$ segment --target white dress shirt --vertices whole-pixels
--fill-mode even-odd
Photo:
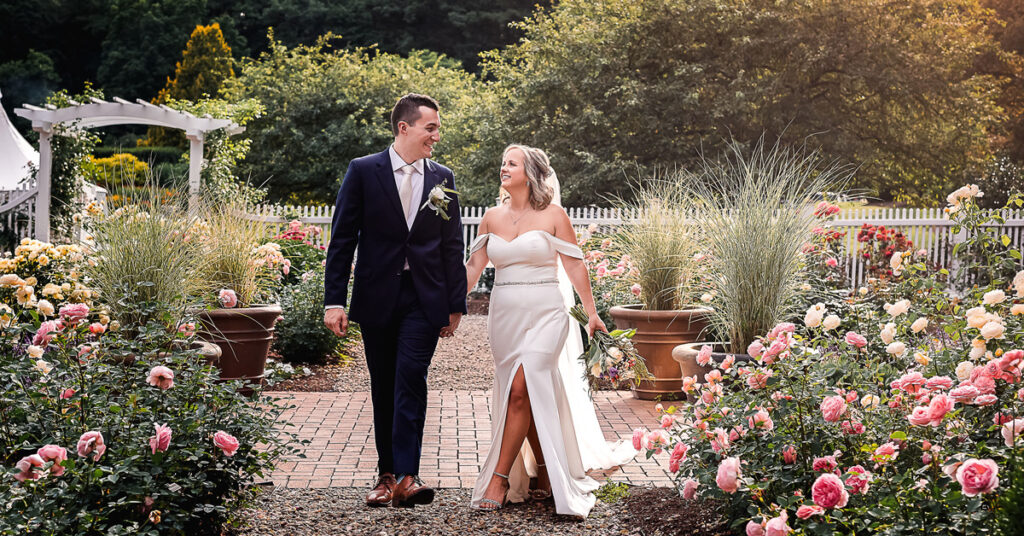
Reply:
[[[422,197],[424,178],[424,160],[420,159],[411,163],[414,169],[413,174],[409,177],[412,181],[412,197],[414,205],[407,219],[407,227],[411,230],[416,217],[419,211],[420,205],[419,201]],[[392,144],[388,149],[394,176],[396,183],[396,189],[400,192],[402,188],[402,184],[405,174],[405,166],[410,165],[397,154]]]

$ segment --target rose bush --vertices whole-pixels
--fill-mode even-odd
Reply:
[[[696,395],[693,406],[668,408],[669,426],[656,430],[670,435],[652,444],[645,429],[634,433],[634,443],[645,446],[650,457],[660,449],[682,454],[671,459],[682,496],[724,498],[734,527],[749,534],[830,534],[991,533],[1007,504],[999,499],[1001,490],[1022,484],[1012,482],[1012,460],[1022,456],[1024,340],[1024,271],[1011,280],[994,278],[989,286],[969,288],[957,301],[945,292],[937,273],[908,257],[900,257],[901,280],[885,288],[886,300],[872,295],[882,287],[850,297],[850,311],[831,323],[823,320],[834,314],[824,303],[810,306],[802,324],[781,323],[750,346],[751,364],[717,369],[701,378],[692,377],[683,384]],[[960,196],[950,217],[966,228],[970,240],[982,240],[995,229],[974,226],[962,218],[975,211],[973,196]]]
[[[278,416],[286,408],[263,396],[248,399],[236,394],[236,383],[218,383],[217,372],[190,348],[191,330],[170,330],[158,320],[128,331],[101,321],[100,314],[83,304],[62,306],[57,314],[45,315],[36,308],[16,312],[28,321],[5,323],[0,330],[0,467],[0,534],[125,535],[190,534],[219,534],[221,525],[255,479],[267,476],[279,456],[295,451],[288,443],[295,436],[279,429]]]

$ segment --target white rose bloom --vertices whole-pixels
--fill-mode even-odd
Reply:
[[[616,362],[620,361],[623,357],[622,351],[617,347],[608,347],[607,352],[608,356],[612,358]]]
[[[988,340],[996,338],[996,339],[1000,339],[1004,338],[1005,326],[1000,322],[992,320],[988,322],[981,328],[980,332],[981,336]]]
[[[975,360],[979,359],[985,355],[986,351],[985,346],[979,347],[973,347],[969,352],[969,357]]]
[[[887,323],[881,330],[879,335],[882,340],[886,344],[892,343],[895,338],[895,323]]]
[[[928,321],[927,317],[920,317],[914,321],[911,326],[911,330],[915,333],[919,333],[925,329],[926,329],[928,325]]]
[[[989,314],[985,312],[983,307],[970,309],[967,313],[967,325],[972,328],[979,329],[989,321]]]
[[[805,325],[809,328],[814,328],[819,326],[822,322],[824,314],[823,312],[815,311],[812,307],[806,314],[804,320]]]
[[[902,265],[903,257],[903,252],[897,251],[891,256],[890,261],[890,267],[896,275],[900,270]]]
[[[895,341],[888,344],[886,348],[886,352],[896,357],[901,357],[905,354],[907,349],[905,344],[899,341]]]
[[[880,403],[880,399],[877,395],[869,394],[861,398],[861,404],[864,408],[869,409],[873,409],[878,407]]]
[[[916,362],[922,366],[927,366],[931,360],[927,353],[919,351],[914,353],[914,358]]]
[[[808,283],[804,282],[800,287],[802,291],[810,291],[812,288],[812,286]]]
[[[841,324],[841,320],[838,316],[833,314],[834,315],[829,315],[823,320],[822,325],[825,330],[831,330],[836,328]]]
[[[709,293],[704,293],[700,298],[702,302],[707,303],[711,302],[713,300],[713,296]]]
[[[45,375],[50,373],[52,369],[52,365],[47,362],[43,360],[37,360],[33,368]]]
[[[983,296],[983,303],[986,305],[993,305],[1001,303],[1006,300],[1006,295],[1004,291],[998,289],[987,292]]]
[[[46,316],[51,316],[55,313],[55,309],[53,305],[47,300],[44,299],[39,301],[37,307],[40,313]]]
[[[859,295],[864,296],[866,296],[867,295],[869,291],[867,287],[860,287],[858,290]]]
[[[38,359],[42,357],[44,353],[44,349],[42,347],[35,345],[31,345],[27,347],[26,352],[29,356],[35,359]]]
[[[968,361],[962,361],[956,366],[955,373],[959,381],[968,381],[976,365]]]
[[[1019,271],[1015,276],[1013,280],[1013,285],[1017,297],[1024,297],[1024,271]]]
[[[893,318],[897,317],[905,313],[909,310],[911,304],[909,300],[903,299],[898,301],[894,304],[885,304],[889,307],[884,307],[885,311]]]

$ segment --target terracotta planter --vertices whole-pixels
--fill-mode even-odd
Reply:
[[[279,305],[269,305],[244,308],[201,310],[197,315],[204,328],[198,332],[202,339],[220,345],[222,352],[218,365],[223,381],[242,379],[247,384],[262,385],[268,353],[274,336],[274,326],[283,311]],[[239,391],[246,393],[253,391],[247,388]]]
[[[704,375],[708,373],[714,368],[711,364],[704,366],[698,364],[696,359],[702,345],[711,345],[713,349],[711,359],[713,363],[720,363],[730,355],[734,356],[736,366],[751,362],[751,358],[745,354],[731,354],[724,351],[728,345],[722,342],[694,342],[677,346],[672,351],[671,356],[677,363],[683,377],[697,376],[698,382],[704,383]],[[688,400],[694,401],[692,395],[687,395]]]
[[[678,366],[672,358],[672,351],[677,345],[698,340],[707,325],[706,314],[711,311],[703,308],[683,310],[643,310],[641,305],[613,306],[609,311],[617,328],[624,329],[636,328],[636,333],[632,340],[639,354],[644,357],[648,369],[656,379],[641,381],[633,391],[637,398],[647,400],[661,399],[666,400],[674,400],[682,397],[680,372]]]

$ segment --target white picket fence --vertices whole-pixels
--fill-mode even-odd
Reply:
[[[952,250],[955,244],[964,240],[965,236],[955,236],[952,232],[953,223],[946,218],[942,208],[866,208],[844,209],[837,219],[830,222],[827,227],[846,232],[843,243],[846,251],[851,252],[845,263],[851,286],[860,286],[865,280],[865,267],[857,238],[858,231],[863,223],[899,229],[913,242],[915,249],[926,249],[929,261],[941,267],[952,267]],[[323,231],[317,239],[322,246],[329,242],[333,207],[321,206],[292,207],[276,205],[259,206],[254,214],[278,229],[283,229],[290,220],[297,219],[308,225],[315,225]],[[629,220],[632,215],[613,208],[587,207],[572,207],[566,209],[574,226],[581,229],[595,223],[603,230],[608,230]],[[1016,210],[1005,213],[1006,223],[1002,228],[1002,233],[1008,236],[1015,247],[1024,247],[1024,210]],[[463,238],[468,246],[475,239],[481,219],[488,207],[462,207]]]

